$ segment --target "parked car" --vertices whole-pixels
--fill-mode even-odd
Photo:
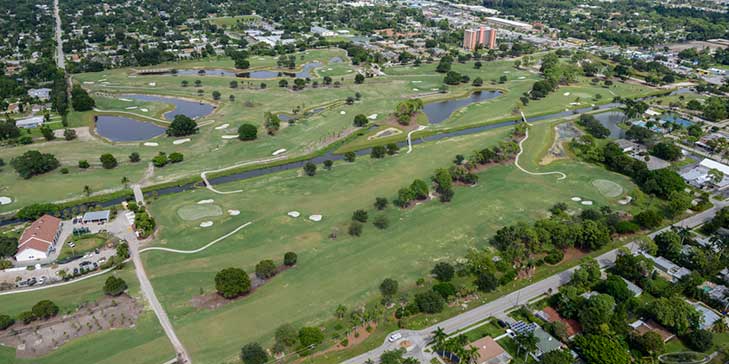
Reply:
[[[67,245],[71,248],[75,248],[75,246],[76,246],[74,242],[68,242]]]
[[[388,339],[389,342],[394,342],[402,338],[402,334],[398,332],[399,333],[394,333],[389,336]]]

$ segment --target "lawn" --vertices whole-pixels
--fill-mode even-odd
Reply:
[[[67,257],[92,251],[97,248],[101,248],[108,240],[108,237],[101,234],[92,234],[84,235],[79,237],[69,236],[57,259],[62,259]],[[67,244],[71,241],[76,245],[72,248]]]
[[[101,332],[79,338],[64,345],[47,356],[25,360],[16,359],[14,349],[0,346],[0,363],[33,363],[44,364],[81,362],[113,364],[118,363],[133,363],[156,364],[162,363],[174,357],[174,352],[169,342],[152,311],[147,308],[139,318],[135,327]],[[108,275],[103,275],[69,285],[32,292],[1,296],[2,307],[0,313],[14,316],[29,309],[38,301],[51,298],[61,309],[61,314],[74,311],[80,304],[98,299],[103,295],[102,286]],[[122,270],[114,273],[128,282],[130,295],[138,299],[142,299],[133,266],[129,265]]]
[[[431,90],[442,85],[443,75],[434,72],[435,65],[427,64],[420,67],[402,66],[385,69],[387,76],[369,79],[360,85],[354,83],[354,66],[349,63],[345,51],[338,49],[319,49],[296,53],[298,66],[316,60],[325,64],[317,71],[316,80],[328,75],[342,83],[341,87],[312,87],[296,92],[278,86],[278,80],[238,80],[238,88],[230,88],[230,82],[235,78],[215,75],[197,76],[152,75],[136,77],[131,69],[119,69],[74,75],[74,80],[88,89],[95,98],[99,109],[143,120],[158,119],[171,108],[170,104],[154,102],[125,101],[124,93],[156,94],[205,101],[218,106],[212,114],[199,120],[204,126],[184,144],[173,144],[174,138],[161,136],[151,140],[159,146],[145,146],[143,142],[112,143],[94,136],[93,112],[73,112],[68,116],[71,127],[89,127],[90,136],[71,141],[60,140],[2,149],[0,155],[6,162],[30,149],[54,154],[70,173],[61,175],[60,169],[26,180],[21,179],[9,166],[0,171],[0,196],[10,196],[15,202],[0,207],[0,213],[9,212],[33,203],[54,201],[59,202],[85,198],[84,186],[89,186],[92,196],[129,191],[121,181],[125,176],[131,183],[141,182],[147,186],[197,177],[202,172],[271,158],[274,151],[286,149],[285,157],[294,158],[312,154],[353,132],[352,121],[356,114],[377,115],[375,123],[383,124],[399,101],[407,97],[421,96],[427,102],[466,95],[475,89],[469,84],[450,87],[448,95],[439,94]],[[540,76],[532,71],[515,69],[511,61],[487,62],[480,70],[473,69],[473,62],[454,65],[454,69],[473,78],[482,77],[486,82],[484,88],[502,89],[505,95],[463,108],[442,124],[431,126],[431,130],[442,130],[492,122],[514,117],[513,111],[520,97]],[[578,84],[564,87],[543,100],[531,102],[524,112],[530,115],[561,111],[578,97],[584,100],[598,93],[605,94],[600,102],[608,102],[607,90],[583,80]],[[262,127],[264,112],[300,114],[307,110],[321,111],[300,119],[293,125],[284,124],[274,136],[266,134]],[[233,62],[228,57],[183,61],[154,67],[187,68],[233,68]],[[185,162],[154,169],[150,175],[145,175],[150,160],[160,152],[179,152],[185,155]],[[258,140],[247,142],[222,137],[236,135],[238,127],[245,122],[259,127]],[[634,96],[653,92],[648,88],[617,83],[610,90],[623,96]],[[254,56],[250,59],[253,69],[276,69],[276,58]],[[99,155],[110,152],[119,162],[119,166],[111,170],[101,168]],[[390,126],[383,125],[352,141],[353,148],[369,145],[367,137]],[[130,163],[127,157],[134,152],[140,153],[142,163]],[[91,168],[84,170],[77,167],[80,160],[89,161]],[[360,100],[347,106],[344,100],[360,94]],[[494,81],[506,74],[508,79],[503,85]],[[212,100],[213,90],[221,93],[221,100]],[[194,87],[194,80],[202,80],[202,87]],[[406,137],[404,133],[391,139],[400,141]],[[329,62],[335,57],[343,58],[345,62]],[[190,86],[182,87],[181,80],[187,80]],[[417,122],[428,123],[422,114]],[[563,96],[568,90],[572,96]]]
[[[509,165],[496,166],[480,173],[480,184],[470,188],[458,188],[454,200],[447,205],[433,200],[405,211],[391,207],[382,213],[389,218],[391,227],[381,232],[368,223],[359,239],[348,236],[346,230],[352,211],[358,208],[367,209],[372,217],[380,214],[371,207],[376,196],[393,197],[398,189],[416,178],[428,179],[435,168],[447,166],[456,154],[466,154],[497,142],[509,132],[506,128],[416,146],[413,152],[378,160],[361,157],[354,163],[337,162],[331,171],[319,171],[315,177],[304,177],[300,171],[288,171],[217,187],[223,190],[245,190],[242,194],[217,195],[203,189],[152,200],[150,206],[162,229],[155,244],[176,249],[195,249],[249,221],[253,224],[204,251],[193,255],[178,255],[162,252],[148,252],[143,256],[157,294],[170,315],[180,336],[196,362],[216,363],[234,358],[241,345],[254,340],[269,345],[274,328],[283,323],[318,324],[332,317],[338,303],[352,308],[376,298],[378,283],[385,277],[394,277],[405,288],[414,286],[416,278],[425,277],[435,261],[456,259],[473,247],[482,248],[496,229],[509,224],[547,216],[547,209],[557,202],[567,202],[573,210],[581,207],[569,200],[573,195],[594,201],[596,206],[609,205],[617,209],[624,208],[614,204],[616,198],[602,196],[590,181],[598,178],[613,181],[630,193],[636,188],[628,179],[600,168],[570,160],[557,162],[547,167],[535,167],[550,140],[553,123],[544,123],[533,127],[522,164],[536,170],[561,170],[569,176],[560,182],[553,176],[530,176]],[[280,275],[245,299],[214,310],[193,308],[189,300],[203,292],[212,292],[214,274],[223,267],[234,266],[250,271],[262,258],[280,261],[286,250],[299,253],[298,266]],[[182,219],[176,212],[205,199],[212,199],[225,211],[234,209],[242,211],[238,216],[213,216],[191,221]],[[317,224],[305,218],[312,214],[323,214],[323,220]],[[207,219],[215,223],[211,228],[199,228],[199,223]],[[292,209],[303,215],[296,220],[285,215]],[[329,238],[336,231],[336,239]]]

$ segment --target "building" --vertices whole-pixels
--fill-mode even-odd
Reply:
[[[18,249],[15,257],[18,262],[29,261],[43,259],[47,259],[49,254],[55,247],[61,232],[62,223],[60,219],[49,215],[44,215],[31,224],[23,233],[18,242]]]
[[[669,341],[676,336],[665,328],[652,320],[645,321],[637,320],[629,325],[637,334],[641,336],[649,332],[654,332],[660,336],[664,343]]]
[[[316,26],[311,26],[310,31],[314,34],[324,37],[330,37],[335,35],[336,34],[332,31],[328,29],[322,27]]]
[[[33,116],[35,117],[31,117],[23,119],[17,120],[15,124],[19,128],[24,128],[26,129],[35,128],[43,125],[44,121],[44,117],[42,116]]]
[[[488,336],[469,344],[469,347],[474,347],[478,349],[478,355],[475,361],[476,364],[507,364],[511,362],[512,358],[510,354],[508,353],[494,340]]]
[[[473,50],[480,46],[487,49],[492,49],[496,48],[496,29],[486,27],[482,25],[477,29],[468,29],[464,30],[463,48],[469,50]]]
[[[664,273],[674,283],[679,281],[683,277],[690,274],[691,271],[683,267],[679,266],[667,259],[663,257],[654,257],[644,252],[643,255],[653,261],[655,268]]]
[[[486,20],[487,23],[493,26],[498,27],[515,30],[527,31],[531,31],[533,28],[533,26],[527,23],[516,21],[495,17],[487,17]]]
[[[546,321],[552,323],[558,322],[562,322],[566,328],[567,336],[570,339],[577,334],[581,332],[581,326],[576,320],[563,318],[554,308],[548,306],[534,314]]]
[[[700,302],[693,302],[686,300],[703,316],[703,320],[700,326],[701,329],[706,330],[710,329],[717,321],[721,319],[721,316],[712,309]]]
[[[729,186],[729,166],[709,159],[705,158],[699,164],[684,170],[679,173],[687,183],[697,188],[714,188],[722,190]],[[720,172],[717,175],[716,171]]]
[[[102,211],[97,211],[87,212],[83,215],[82,220],[83,223],[97,223],[101,222],[101,223],[109,221],[110,215],[110,210],[104,210]]]
[[[537,341],[537,350],[530,354],[538,361],[541,356],[549,352],[560,349],[563,345],[560,341],[552,336],[540,327],[537,327],[533,333]]]
[[[643,290],[638,286],[632,282],[626,279],[621,277],[626,284],[628,288],[636,297],[641,295],[643,292]]]
[[[47,88],[40,88],[38,89],[29,89],[27,93],[29,97],[34,98],[34,97],[44,101],[50,100],[50,95],[51,89]]]

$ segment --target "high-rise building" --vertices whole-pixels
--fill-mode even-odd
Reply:
[[[469,29],[464,30],[463,48],[468,49],[475,49],[480,40],[479,37],[479,33],[477,30]]]
[[[496,46],[496,29],[490,28],[485,27],[487,26],[481,26],[477,29],[466,29],[464,32],[463,48],[470,50],[475,49],[479,44],[484,48],[490,49],[494,49]]]

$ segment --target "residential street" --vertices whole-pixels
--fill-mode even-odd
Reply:
[[[62,36],[61,21],[59,11],[59,0],[54,0],[54,5],[55,29],[55,36],[57,45],[56,56],[56,60],[58,68],[65,69],[65,56],[63,51],[62,42]]]

